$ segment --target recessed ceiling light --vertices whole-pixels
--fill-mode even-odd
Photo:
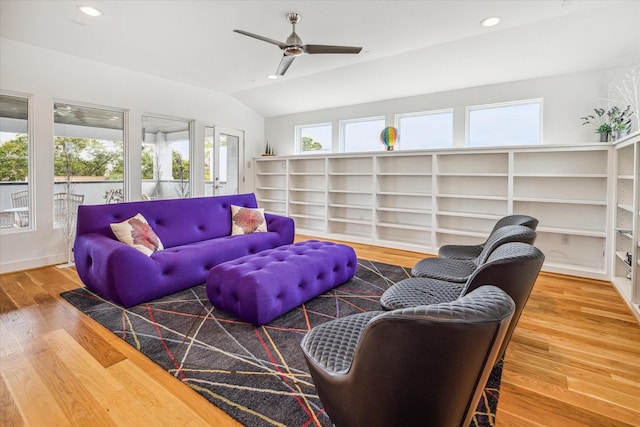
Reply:
[[[267,78],[273,80],[279,79],[278,78],[278,76],[276,75],[268,75]]]
[[[102,15],[101,11],[93,7],[89,6],[84,6],[82,5],[77,8],[83,13],[89,16],[93,17],[97,17]]]
[[[489,17],[491,18],[487,18],[481,21],[481,25],[485,27],[492,27],[496,25],[500,22],[501,19],[498,17]]]

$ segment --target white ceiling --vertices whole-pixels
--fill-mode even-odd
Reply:
[[[0,0],[0,36],[46,48],[230,94],[266,117],[419,94],[616,66],[640,60],[640,0],[602,1],[572,0],[362,1],[120,1],[68,0],[38,1]],[[292,32],[286,17],[288,12],[297,12],[303,17],[295,30],[305,43],[362,46],[364,51],[358,55],[305,55],[297,58],[284,76],[275,82],[265,77],[275,72],[282,54],[277,46],[235,33],[232,29],[240,29],[282,41]],[[80,13],[75,6],[88,3],[104,12],[100,18],[90,18]],[[501,25],[484,29],[478,22],[490,16],[502,17]]]

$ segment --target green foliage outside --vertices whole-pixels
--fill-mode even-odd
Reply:
[[[174,179],[182,181],[189,180],[189,161],[182,158],[182,155],[178,151],[174,150],[172,152],[172,176]]]
[[[158,179],[161,175],[160,170],[155,170],[155,176],[154,173],[154,168],[155,146],[152,144],[142,144],[141,163],[142,180],[151,180]],[[172,175],[173,179],[183,181],[189,181],[189,167],[190,163],[188,159],[183,159],[182,155],[177,150],[172,150]]]
[[[150,180],[154,179],[154,145],[150,144],[142,144],[141,160],[141,164],[142,180]]]
[[[102,141],[94,139],[61,137],[55,137],[54,144],[54,176],[66,176],[68,171],[70,176],[85,176],[98,177],[110,180],[123,180],[123,161],[122,148],[115,146],[110,147]]]
[[[121,143],[106,143],[101,140],[82,138],[56,137],[54,143],[54,176],[88,176],[108,180],[123,180],[124,170],[122,147]],[[26,181],[28,174],[28,136],[23,134],[13,139],[0,144],[0,181]],[[141,160],[142,178],[149,180],[155,179],[154,174],[154,145],[144,144],[142,148]],[[172,177],[177,180],[189,180],[189,160],[183,159],[180,153],[174,150],[172,154]]]
[[[0,181],[26,181],[28,174],[28,142],[27,135],[18,135],[16,139],[10,140],[0,145]]]
[[[205,171],[204,178],[205,182],[211,181],[212,179],[211,175],[212,171],[211,158],[211,152],[214,148],[213,144],[213,140],[211,138],[207,138],[204,145],[205,151],[205,156],[204,160],[205,166]]]
[[[317,151],[322,149],[322,146],[320,142],[316,141],[315,141],[310,137],[302,137],[302,150],[303,152],[308,151]]]

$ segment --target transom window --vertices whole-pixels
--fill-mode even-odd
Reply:
[[[399,138],[395,149],[406,150],[434,148],[447,148],[453,146],[453,109],[424,112],[401,114],[396,114],[396,124],[399,134]]]
[[[386,151],[384,144],[380,140],[380,134],[385,127],[385,117],[366,118],[340,121],[341,139],[341,151],[346,152]]]
[[[535,99],[506,103],[467,107],[467,146],[473,147],[488,146],[533,145],[541,143],[542,127],[542,99]]]
[[[328,153],[332,151],[332,123],[323,123],[321,124],[303,125],[295,127],[296,143],[296,154]]]

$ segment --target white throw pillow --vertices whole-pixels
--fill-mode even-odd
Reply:
[[[164,249],[163,245],[159,238],[151,228],[142,214],[138,213],[137,215],[119,223],[114,223],[110,224],[111,229],[118,240],[139,250],[149,256],[156,251]]]
[[[232,227],[232,235],[236,235],[249,234],[255,232],[268,232],[263,208],[249,208],[231,205]]]

